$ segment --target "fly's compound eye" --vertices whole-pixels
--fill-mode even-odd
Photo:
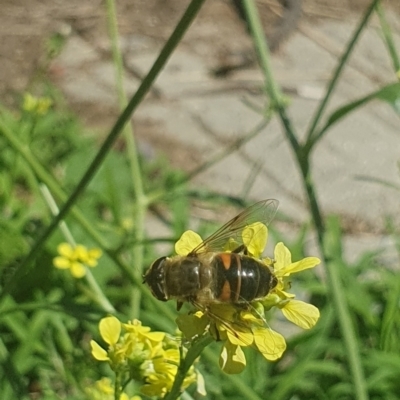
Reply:
[[[153,263],[144,277],[144,282],[146,282],[150,288],[153,294],[158,300],[163,301],[167,301],[167,297],[165,291],[165,273],[166,261],[167,257],[161,257]]]

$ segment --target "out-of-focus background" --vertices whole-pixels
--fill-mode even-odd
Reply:
[[[293,262],[308,256],[320,256],[321,264],[287,283],[288,290],[317,307],[321,316],[301,330],[277,312],[265,313],[270,326],[285,335],[287,350],[278,362],[268,362],[259,354],[247,348],[248,368],[236,379],[221,372],[218,361],[221,342],[210,344],[196,365],[204,375],[209,398],[262,399],[269,392],[274,399],[366,399],[363,393],[375,398],[396,399],[399,388],[399,248],[400,133],[399,98],[400,1],[384,1],[369,20],[347,61],[317,129],[323,127],[332,111],[388,85],[389,91],[353,110],[328,129],[314,147],[309,160],[301,147],[295,155],[275,104],[271,104],[240,0],[207,0],[132,118],[133,134],[138,146],[138,157],[127,135],[120,136],[65,220],[67,224],[40,241],[55,211],[53,201],[64,204],[93,160],[122,110],[119,106],[106,3],[101,0],[5,0],[0,2],[0,353],[0,398],[42,399],[93,397],[100,377],[115,378],[111,369],[90,357],[90,339],[102,340],[97,325],[104,315],[118,315],[123,322],[136,317],[153,329],[176,335],[175,304],[158,302],[142,282],[142,275],[158,256],[173,253],[173,244],[186,229],[195,227],[205,237],[211,230],[253,202],[274,197],[281,205],[271,228],[267,256],[274,257],[272,245],[282,240],[292,252]],[[304,140],[343,54],[372,1],[368,0],[256,0],[270,51],[273,77],[282,89],[288,117],[298,140]],[[139,86],[189,4],[189,0],[119,0],[116,5],[125,89],[129,98]],[[83,268],[83,276],[73,271],[75,243],[104,251],[94,269]],[[142,375],[128,389],[132,395],[139,393],[146,380]],[[301,175],[298,155],[309,162],[310,176]],[[69,255],[59,247],[66,240],[71,245]],[[316,199],[303,188],[315,189]],[[189,395],[198,396],[192,384]],[[383,29],[385,18],[390,30]]]

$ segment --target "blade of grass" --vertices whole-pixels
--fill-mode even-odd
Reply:
[[[57,227],[59,223],[68,213],[100,167],[105,157],[108,153],[115,141],[125,125],[129,120],[132,114],[141,102],[162,69],[165,65],[177,45],[192,22],[205,0],[192,0],[187,9],[148,73],[135,93],[125,109],[116,122],[97,154],[79,183],[66,202],[60,209],[59,214],[55,217],[47,228],[39,237],[28,254],[17,268],[0,295],[0,300],[6,295],[12,291],[19,279],[26,274],[31,266],[34,259],[38,254],[43,245]]]
[[[331,113],[326,123],[314,136],[308,143],[309,150],[325,133],[330,127],[358,108],[365,105],[372,100],[377,99],[389,103],[398,114],[400,111],[400,83],[396,81],[396,83],[385,86],[365,96],[340,107]]]
[[[385,308],[382,321],[380,340],[380,348],[386,352],[390,353],[393,352],[398,352],[399,348],[398,341],[398,332],[399,326],[398,319],[400,296],[400,278],[396,275],[391,283],[392,286],[387,295],[387,305]]]
[[[131,177],[135,194],[135,203],[133,221],[135,221],[133,235],[134,239],[137,244],[132,249],[132,257],[133,273],[138,280],[141,280],[143,261],[143,254],[144,248],[142,244],[144,237],[144,230],[145,216],[147,211],[148,201],[144,191],[138,151],[131,122],[125,126],[123,133],[127,146],[127,156],[129,161]],[[108,21],[109,36],[111,40],[114,68],[115,67],[116,84],[121,111],[126,107],[127,103],[126,94],[123,87],[123,65],[122,56],[118,44],[118,37],[119,39],[115,2],[114,0],[107,0],[106,2]],[[141,289],[133,284],[131,288],[130,309],[130,317],[133,319],[139,319],[141,298]]]
[[[390,26],[387,21],[383,8],[379,1],[376,6],[376,12],[379,18],[385,43],[388,49],[388,51],[391,57],[394,70],[397,75],[398,79],[400,79],[400,61],[399,56],[397,52],[392,33]]]
[[[273,76],[269,50],[265,38],[265,36],[257,10],[253,0],[242,0],[248,21],[249,27],[255,44],[255,48],[258,55],[261,68],[264,75],[266,92],[268,95],[272,103],[272,109],[276,109],[279,114],[287,132],[289,132],[289,140],[294,150],[299,152],[299,143],[293,127],[290,120],[287,116],[285,108],[286,104],[280,88]]]

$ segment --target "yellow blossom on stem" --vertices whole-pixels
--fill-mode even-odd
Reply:
[[[255,348],[268,360],[274,361],[282,356],[286,348],[286,342],[283,336],[269,327],[263,317],[265,311],[275,307],[279,308],[288,320],[305,329],[310,329],[317,321],[319,317],[319,310],[313,305],[294,299],[295,295],[285,291],[285,284],[284,279],[293,273],[314,267],[321,262],[317,257],[308,257],[292,264],[290,252],[282,243],[278,243],[275,248],[274,259],[266,257],[261,260],[277,279],[277,284],[264,299],[250,303],[247,309],[239,308],[233,304],[225,303],[212,303],[201,309],[194,314],[180,315],[177,319],[177,323],[185,338],[190,341],[195,340],[208,332],[218,341],[223,341],[220,356],[220,366],[226,373],[239,373],[246,367],[246,359],[241,348],[250,346]],[[266,245],[268,237],[268,229],[262,222],[255,222],[245,227],[241,233],[241,242],[245,247],[246,253],[256,259],[260,259]],[[188,254],[202,242],[201,236],[192,231],[185,231],[174,247],[177,254],[184,256]],[[240,239],[236,236],[228,239],[225,245],[221,251],[233,251],[240,246]]]
[[[96,381],[94,385],[86,387],[85,390],[86,395],[92,400],[115,400],[114,393],[115,389],[111,379],[104,377],[97,381]],[[141,397],[136,395],[132,397],[130,397],[124,392],[120,394],[119,400],[141,400]]]
[[[292,274],[317,266],[321,261],[315,257],[307,257],[299,261],[292,263],[290,250],[280,241],[275,247],[274,256],[275,260],[273,265],[274,267],[274,273],[278,280],[278,284],[267,297],[263,303],[267,306],[275,306],[279,308],[287,319],[304,329],[310,329],[315,325],[319,318],[320,314],[318,309],[313,305],[294,299],[295,296],[285,291],[285,284],[284,279]]]
[[[22,109],[33,114],[41,115],[45,115],[46,114],[53,103],[51,99],[47,97],[36,97],[29,93],[25,93],[23,97],[23,100]]]
[[[73,247],[68,243],[60,243],[57,248],[59,255],[53,259],[53,263],[56,268],[61,269],[69,269],[73,277],[78,278],[82,278],[86,273],[85,266],[92,267],[96,267],[98,260],[102,254],[101,250],[97,248],[89,249],[82,245],[77,245]]]
[[[93,357],[100,361],[110,361],[113,363],[117,363],[121,360],[114,357],[119,353],[118,351],[117,344],[120,337],[121,327],[121,322],[115,317],[111,316],[102,319],[99,324],[99,330],[102,338],[109,346],[108,350],[103,349],[98,343],[93,340],[90,342],[92,350]]]
[[[171,389],[177,373],[181,355],[178,341],[168,339],[164,332],[152,332],[150,328],[142,325],[140,321],[136,320],[131,321],[126,324],[121,323],[116,317],[111,316],[102,319],[99,324],[99,329],[102,339],[109,345],[106,350],[93,340],[91,342],[92,354],[95,359],[108,362],[113,371],[124,381],[132,378],[142,383],[141,392],[149,396],[162,397]],[[182,389],[184,389],[197,380],[193,364],[183,380]]]

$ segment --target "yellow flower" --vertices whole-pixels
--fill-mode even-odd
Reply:
[[[47,97],[36,97],[32,95],[29,93],[25,93],[23,98],[23,102],[22,109],[33,114],[41,115],[45,115],[46,114],[53,103],[51,99]]]
[[[294,273],[317,266],[321,261],[315,257],[307,257],[297,262],[292,263],[290,250],[280,241],[275,247],[274,255],[275,257],[274,268],[274,272],[278,280],[278,284],[267,297],[263,302],[267,307],[274,306],[279,308],[287,319],[304,329],[310,329],[315,325],[319,318],[320,314],[318,309],[312,305],[298,300],[294,300],[294,295],[285,291],[285,285],[284,278]]]
[[[258,258],[263,252],[267,242],[268,235],[268,231],[266,226],[260,222],[256,222],[247,226],[242,232],[242,240],[247,249],[248,253],[254,257]],[[175,245],[175,251],[178,255],[185,256],[189,254],[194,249],[203,241],[200,235],[191,230],[188,230],[183,233]],[[240,244],[231,239],[227,241],[225,248],[226,251],[231,251],[237,248]]]
[[[112,369],[118,374],[125,374],[128,379],[135,379],[143,383],[141,390],[145,395],[161,397],[167,393],[172,387],[180,360],[179,342],[169,339],[164,332],[152,332],[149,327],[143,326],[140,321],[136,320],[131,321],[126,324],[121,323],[117,318],[111,316],[102,319],[99,324],[99,329],[102,339],[109,345],[107,350],[103,349],[97,342],[91,340],[92,354],[98,361],[108,361]],[[193,365],[184,380],[182,388],[184,389],[197,380]],[[122,395],[121,400],[126,399]]]
[[[104,377],[100,380],[95,382],[95,384],[84,389],[86,394],[90,400],[114,400],[114,389],[115,391],[114,385],[109,378]],[[119,400],[141,400],[141,396],[134,396],[130,398],[126,393],[121,393]]]
[[[154,343],[156,343],[161,342],[164,338],[166,333],[162,332],[151,332],[151,328],[143,326],[142,325],[140,321],[135,319],[135,320],[127,322],[129,323],[127,324],[123,324],[123,326],[127,332],[133,333],[139,337],[140,339],[145,341],[148,340]]]
[[[177,346],[163,351],[157,356],[153,358],[151,364],[149,363],[144,373],[145,380],[145,384],[141,389],[142,393],[148,396],[153,396],[162,397],[172,388],[180,361],[180,353]],[[193,365],[188,372],[186,377],[183,382],[181,390],[185,390],[191,384],[196,382],[196,375]]]
[[[240,373],[246,367],[246,360],[241,347],[246,347],[250,346],[256,348],[267,360],[275,360],[281,357],[286,348],[286,343],[284,337],[267,326],[265,321],[261,316],[264,311],[261,303],[253,303],[252,307],[247,311],[240,311],[234,305],[226,304],[209,304],[206,312],[199,311],[194,314],[184,315],[180,315],[177,319],[177,323],[182,332],[187,339],[191,340],[202,335],[208,331],[218,341],[222,341],[223,343],[221,350],[219,363],[222,370],[227,373],[232,374]]]
[[[284,279],[293,273],[314,267],[321,262],[317,257],[308,257],[292,264],[290,251],[280,242],[275,246],[274,260],[265,257],[261,260],[276,276],[278,283],[262,301],[252,302],[247,309],[240,308],[234,304],[223,303],[209,304],[194,314],[182,315],[177,318],[177,323],[184,336],[191,341],[209,332],[216,340],[223,342],[219,362],[221,369],[230,374],[239,373],[246,367],[246,360],[242,347],[254,347],[268,360],[273,361],[281,358],[286,348],[286,341],[282,335],[272,330],[267,324],[263,316],[265,311],[275,307],[279,308],[287,319],[303,328],[308,329],[314,326],[319,317],[319,310],[310,304],[294,299],[294,295],[286,292]],[[260,259],[266,245],[268,237],[268,228],[259,221],[245,227],[241,233],[242,242],[250,256]],[[176,253],[183,256],[187,255],[202,242],[201,236],[192,231],[186,231],[176,243],[175,248]],[[233,237],[228,239],[222,251],[232,251],[240,245]]]
[[[201,243],[202,243],[202,238],[196,232],[189,230],[187,231],[186,231],[182,234],[180,239],[176,242],[175,247],[175,252],[179,255],[185,256],[187,255]]]
[[[96,386],[99,390],[102,393],[108,395],[106,394],[111,394],[111,396],[114,392],[114,389],[112,385],[111,379],[105,377],[98,381],[96,381]]]
[[[242,237],[243,243],[247,248],[248,254],[256,258],[259,258],[263,252],[265,248],[267,242],[268,236],[268,230],[266,226],[260,222],[255,222],[244,229],[242,233]]]
[[[98,343],[93,340],[90,342],[92,350],[93,357],[100,361],[110,361],[109,353],[113,352],[119,339],[121,331],[121,322],[115,317],[111,316],[102,319],[99,324],[99,330],[102,338],[110,347],[108,351],[102,348]]]
[[[85,266],[91,267],[95,267],[97,264],[97,260],[101,257],[102,253],[101,249],[96,248],[88,250],[84,245],[78,245],[74,247],[67,243],[60,243],[57,248],[59,254],[60,255],[54,258],[53,263],[56,268],[63,269],[69,269],[72,275],[76,278],[82,278],[86,273]]]

